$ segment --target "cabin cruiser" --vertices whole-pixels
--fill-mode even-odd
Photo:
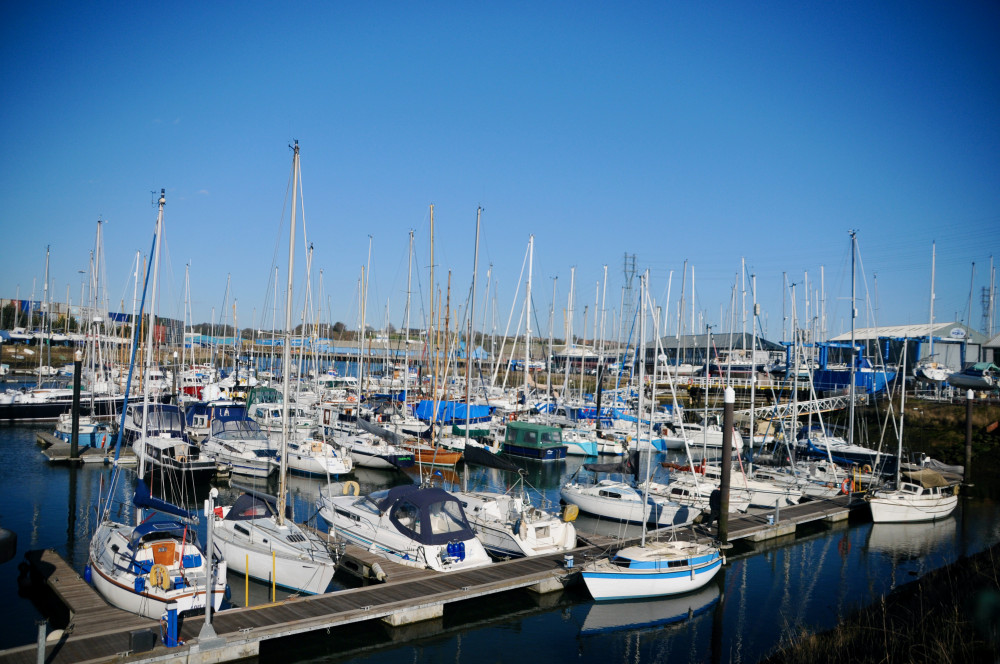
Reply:
[[[444,572],[459,571],[490,564],[491,560],[482,544],[477,538],[459,499],[440,488],[405,485],[374,492],[365,496],[345,495],[352,486],[332,483],[321,489],[317,504],[320,513],[337,536],[370,552],[401,564]]]

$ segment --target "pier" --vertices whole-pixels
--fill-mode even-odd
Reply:
[[[74,458],[71,454],[71,445],[50,433],[41,431],[36,433],[36,443],[42,448],[41,453],[52,463],[96,463],[109,464],[114,461],[114,448],[97,448],[85,445],[78,445],[78,455]],[[136,457],[130,447],[122,450],[118,460],[118,464],[131,465],[136,464]]]
[[[159,644],[159,623],[111,607],[53,550],[29,552],[25,557],[34,581],[50,588],[69,615],[64,629],[53,633],[46,649],[46,664],[89,662],[222,662],[257,656],[263,641],[378,619],[394,627],[441,617],[448,604],[522,588],[543,595],[579,582],[579,568],[590,558],[606,555],[609,550],[639,541],[579,533],[580,546],[568,552],[498,562],[462,572],[438,573],[395,563],[353,546],[346,546],[339,562],[345,571],[364,579],[367,586],[312,596],[295,597],[263,605],[231,608],[214,614],[212,624],[220,639],[210,648],[202,648],[196,639],[205,621],[197,615],[182,621],[179,637],[185,644],[171,649]],[[813,522],[833,523],[844,520],[865,502],[857,495],[812,501],[772,511],[729,517],[729,541],[744,540],[757,542],[794,534],[799,526]],[[656,530],[647,537],[711,540],[713,531],[697,526]],[[34,643],[0,652],[0,664],[32,664],[37,661],[38,647]],[[574,566],[566,565],[566,555],[573,555]],[[158,643],[150,649],[139,651],[150,643]]]

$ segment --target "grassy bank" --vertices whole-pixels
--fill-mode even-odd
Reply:
[[[898,588],[877,603],[851,615],[837,628],[820,634],[799,633],[788,637],[785,646],[765,660],[769,664],[787,664],[829,662],[851,663],[868,662],[933,662],[937,664],[959,664],[975,662],[997,662],[1000,646],[1000,544],[987,550],[929,574],[916,581]]]

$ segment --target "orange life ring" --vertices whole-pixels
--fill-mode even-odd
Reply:
[[[854,482],[849,477],[842,482],[840,486],[840,490],[842,494],[847,495],[854,491]]]
[[[693,385],[693,378],[689,378],[687,383],[689,387]]]
[[[353,403],[357,401],[356,397],[352,395],[347,397],[347,401],[350,403]]]

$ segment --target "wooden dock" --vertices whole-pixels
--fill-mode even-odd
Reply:
[[[541,594],[556,591],[579,581],[579,568],[590,558],[604,555],[610,550],[629,543],[610,537],[580,533],[584,545],[567,552],[500,562],[461,572],[439,573],[395,563],[348,545],[340,558],[345,570],[365,580],[366,586],[314,596],[294,597],[270,604],[228,609],[213,615],[213,627],[219,639],[201,645],[197,640],[205,620],[198,616],[182,621],[179,637],[186,644],[170,649],[160,645],[146,652],[130,652],[131,632],[148,628],[159,634],[159,624],[111,607],[53,551],[37,552],[36,562],[28,561],[70,611],[70,620],[58,643],[48,645],[46,664],[89,662],[139,662],[178,661],[193,664],[230,661],[258,655],[262,641],[377,619],[395,627],[441,617],[447,604],[501,592],[527,588]],[[763,541],[795,533],[797,526],[816,521],[834,522],[843,520],[864,501],[848,495],[828,500],[813,501],[773,511],[730,517],[729,540]],[[672,537],[710,541],[715,532],[701,526],[654,530],[648,537]],[[34,644],[0,652],[0,664],[34,664],[38,652]],[[566,555],[573,555],[574,567],[566,567]]]
[[[71,455],[71,445],[52,434],[47,432],[39,431],[36,435],[36,442],[42,449],[42,453],[52,463],[96,463],[109,464],[114,461],[114,448],[98,448],[82,445],[78,446],[78,456],[74,459]],[[130,447],[121,451],[118,462],[120,464],[132,465],[136,464],[136,458]]]

